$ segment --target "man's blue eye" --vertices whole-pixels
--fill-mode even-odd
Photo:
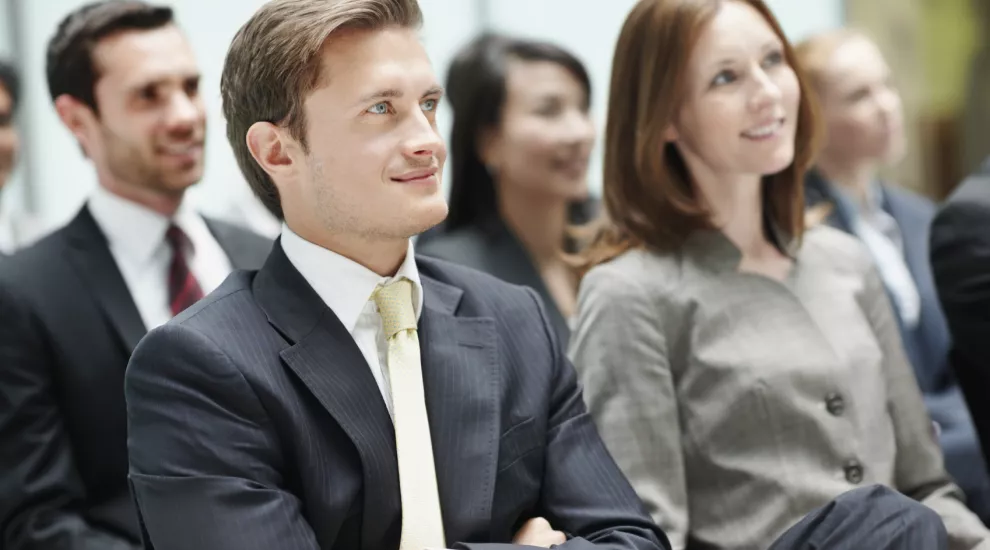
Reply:
[[[380,103],[376,104],[369,108],[368,112],[375,114],[388,114],[388,104],[384,102]]]

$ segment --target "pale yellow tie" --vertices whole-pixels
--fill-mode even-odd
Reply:
[[[376,290],[373,297],[382,318],[384,333],[388,343],[387,360],[392,397],[402,509],[402,523],[400,550],[423,550],[427,548],[445,548],[445,543],[430,430],[426,408],[416,318],[412,297],[412,283],[407,279],[400,279]]]

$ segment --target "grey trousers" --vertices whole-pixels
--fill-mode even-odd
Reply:
[[[771,550],[947,550],[947,534],[941,518],[931,509],[889,488],[877,485],[848,492],[807,516],[783,535],[771,546]]]

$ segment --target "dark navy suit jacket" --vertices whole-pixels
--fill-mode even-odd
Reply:
[[[260,272],[237,272],[206,299],[145,337],[134,353],[125,376],[132,486],[145,529],[146,546],[160,550],[397,549],[402,521],[393,424],[372,373],[352,337],[277,246]],[[561,549],[658,549],[670,546],[606,450],[586,410],[574,371],[563,355],[547,315],[534,292],[443,261],[418,258],[425,298],[419,330],[426,396],[447,544],[452,548],[487,550],[518,548],[508,543],[524,521],[540,515],[573,537]]]
[[[933,224],[931,240],[931,260],[941,300],[948,319],[953,339],[951,365],[966,396],[982,441],[985,455],[990,456],[990,400],[987,396],[987,390],[990,386],[990,158],[981,169],[963,182],[941,208]]]

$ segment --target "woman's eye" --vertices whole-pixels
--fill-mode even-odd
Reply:
[[[732,83],[737,79],[735,75],[732,71],[726,70],[721,72],[714,78],[712,82],[712,86],[720,86]]]

